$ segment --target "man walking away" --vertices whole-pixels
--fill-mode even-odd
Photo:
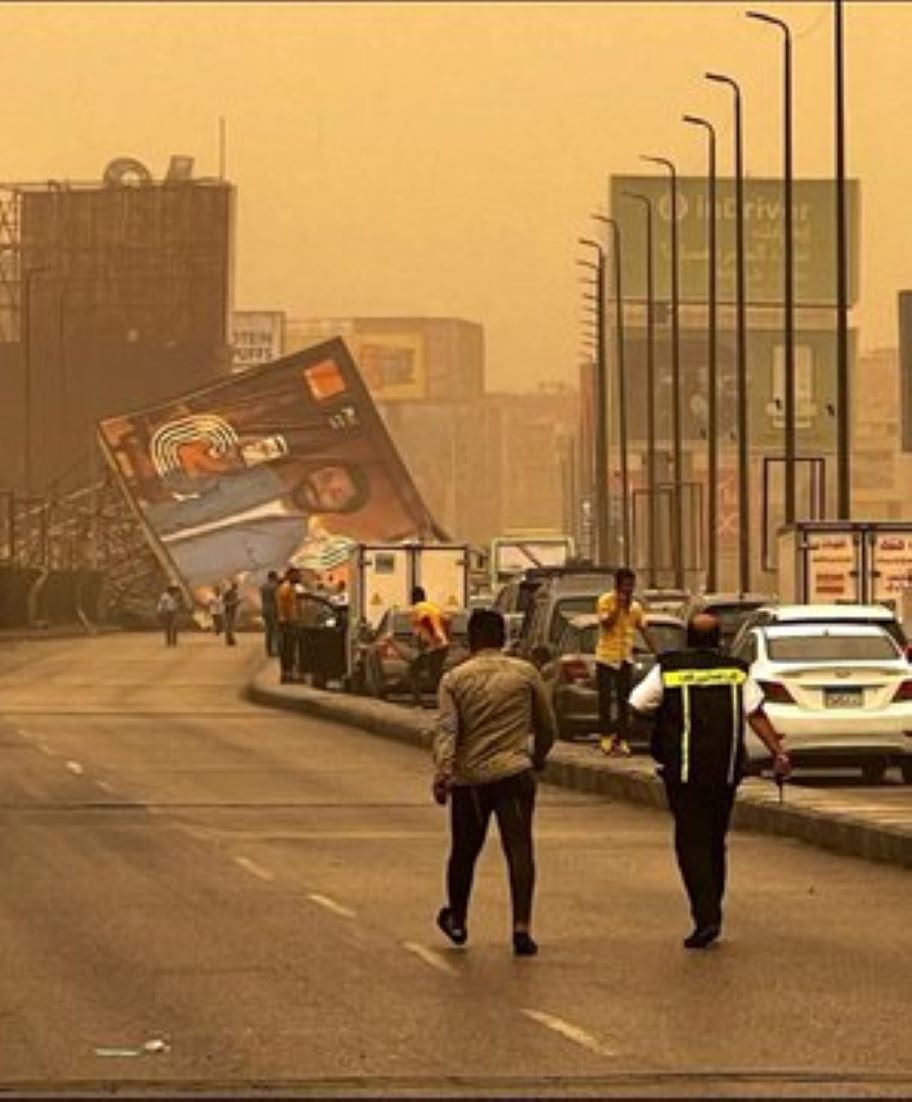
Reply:
[[[261,613],[264,626],[264,641],[267,657],[276,657],[279,653],[278,613],[277,609],[276,592],[280,583],[279,574],[272,569],[268,573],[266,582],[260,587]]]
[[[492,812],[496,819],[509,870],[513,920],[513,950],[519,956],[534,956],[539,949],[530,932],[535,873],[532,829],[536,788],[534,772],[542,769],[556,736],[555,719],[539,673],[528,662],[501,653],[507,636],[503,616],[494,610],[482,609],[473,611],[468,623],[469,659],[443,676],[438,690],[439,714],[434,745],[435,769],[433,795],[440,805],[450,800],[451,848],[447,869],[448,904],[439,911],[437,925],[454,944],[463,945],[467,939],[467,915],[476,861],[483,847]]]
[[[441,678],[449,647],[442,610],[436,604],[428,600],[425,590],[417,585],[412,591],[411,621],[418,652],[409,665],[408,676],[415,705],[421,707],[423,703],[423,682],[430,692],[436,692]]]
[[[632,681],[634,638],[637,630],[653,653],[658,653],[644,626],[645,616],[642,606],[633,598],[635,575],[628,567],[616,570],[614,590],[603,593],[598,599],[596,607],[599,625],[596,653],[596,668],[601,748],[606,754],[629,756],[629,699]],[[612,697],[614,701],[616,718],[612,721]]]
[[[296,567],[290,567],[286,572],[285,577],[276,590],[277,619],[279,636],[280,679],[283,684],[296,680],[296,673],[298,650],[298,624],[299,616],[297,591],[301,578],[301,573]]]
[[[748,674],[745,664],[721,652],[720,621],[706,613],[695,615],[687,625],[687,650],[665,654],[632,693],[630,703],[636,713],[657,715],[651,750],[659,763],[674,824],[677,861],[690,902],[695,929],[683,942],[687,949],[704,949],[721,935],[722,907],[726,877],[726,838],[736,790],[743,774],[745,752],[743,742],[745,717],[771,753],[776,776],[786,777],[791,767],[780,740],[763,710],[763,692]]]
[[[230,646],[236,645],[235,630],[240,603],[240,595],[238,586],[236,582],[231,582],[226,589],[224,596],[224,630],[226,644]]]
[[[159,618],[164,630],[165,642],[167,646],[177,646],[178,632],[178,619],[183,606],[181,592],[178,586],[173,584],[166,587],[159,598],[157,608]]]

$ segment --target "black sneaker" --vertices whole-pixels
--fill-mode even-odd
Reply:
[[[720,936],[721,929],[717,924],[712,926],[700,927],[696,928],[683,942],[685,948],[692,949],[702,949],[706,948]]]
[[[442,907],[438,914],[436,921],[438,927],[452,943],[458,946],[463,946],[467,940],[467,929],[465,925],[456,923],[451,907]]]
[[[528,933],[524,931],[518,931],[513,933],[513,948],[515,956],[535,956],[538,952],[538,945]]]

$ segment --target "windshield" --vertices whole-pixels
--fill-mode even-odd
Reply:
[[[682,648],[684,644],[684,632],[682,628],[672,624],[647,624],[647,629],[653,642],[660,653]],[[580,653],[594,654],[596,649],[598,634],[598,626],[594,624],[579,632],[580,648]],[[650,653],[640,633],[636,632],[634,642],[634,649],[636,653]]]
[[[767,648],[769,656],[772,660],[784,662],[871,661],[895,660],[899,655],[893,642],[886,634],[870,635],[841,635],[802,636],[768,636]]]
[[[727,637],[733,636],[738,630],[746,616],[761,606],[760,602],[752,604],[746,603],[712,606],[706,610],[719,620],[722,634]]]

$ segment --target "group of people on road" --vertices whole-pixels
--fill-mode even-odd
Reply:
[[[635,575],[623,568],[616,573],[614,589],[598,598],[597,678],[604,745],[609,753],[629,754],[628,733],[631,714],[652,720],[650,747],[664,785],[674,824],[674,847],[695,926],[683,941],[687,949],[705,949],[721,936],[726,875],[726,839],[736,791],[745,771],[744,726],[748,723],[769,750],[775,775],[783,778],[792,768],[782,743],[763,710],[763,694],[743,663],[722,652],[719,620],[704,612],[688,621],[685,649],[656,655],[656,664],[644,680],[631,692],[633,639],[637,628],[655,653],[644,624],[644,610],[633,598]],[[517,956],[533,956],[539,950],[530,930],[535,871],[533,828],[536,782],[556,738],[556,721],[540,674],[532,663],[503,653],[507,633],[503,617],[492,609],[474,610],[468,624],[470,658],[444,675],[439,686],[432,792],[439,805],[449,804],[451,843],[446,875],[447,901],[437,914],[437,925],[452,943],[463,946],[468,938],[468,912],[475,865],[484,843],[491,816],[496,817],[509,872],[513,916],[512,945]]]
[[[304,682],[310,679],[319,686],[325,685],[327,668],[340,665],[340,655],[332,663],[328,650],[338,651],[343,645],[348,612],[348,596],[344,581],[337,582],[334,590],[326,590],[312,581],[306,585],[303,570],[291,565],[282,577],[275,571],[271,571],[260,592],[267,655],[279,658],[280,683]]]

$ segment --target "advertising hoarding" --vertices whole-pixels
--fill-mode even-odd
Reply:
[[[238,373],[279,359],[284,354],[284,334],[285,314],[280,311],[237,310],[231,315],[232,373]]]
[[[624,295],[628,298],[646,298],[646,231],[643,205],[625,196],[626,191],[648,196],[653,205],[655,299],[670,299],[671,219],[670,185],[667,175],[613,176],[610,181],[610,209],[622,232]],[[832,179],[795,179],[793,186],[794,287],[796,305],[835,305],[835,189]],[[779,179],[747,178],[744,182],[744,204],[746,299],[752,305],[779,303],[783,300],[784,252],[783,184]],[[708,281],[708,231],[710,210],[706,177],[677,177],[679,292],[681,302],[706,302]],[[736,209],[734,181],[730,178],[717,179],[717,290],[719,302],[734,302],[736,267]],[[859,181],[846,181],[850,305],[858,299]]]
[[[440,533],[384,427],[343,340],[334,340],[141,411],[106,419],[98,425],[101,445],[163,563],[202,601],[215,584],[236,580],[246,589],[259,586],[270,569],[282,570],[290,563],[314,569],[331,567],[346,556],[353,541],[441,537]]]

